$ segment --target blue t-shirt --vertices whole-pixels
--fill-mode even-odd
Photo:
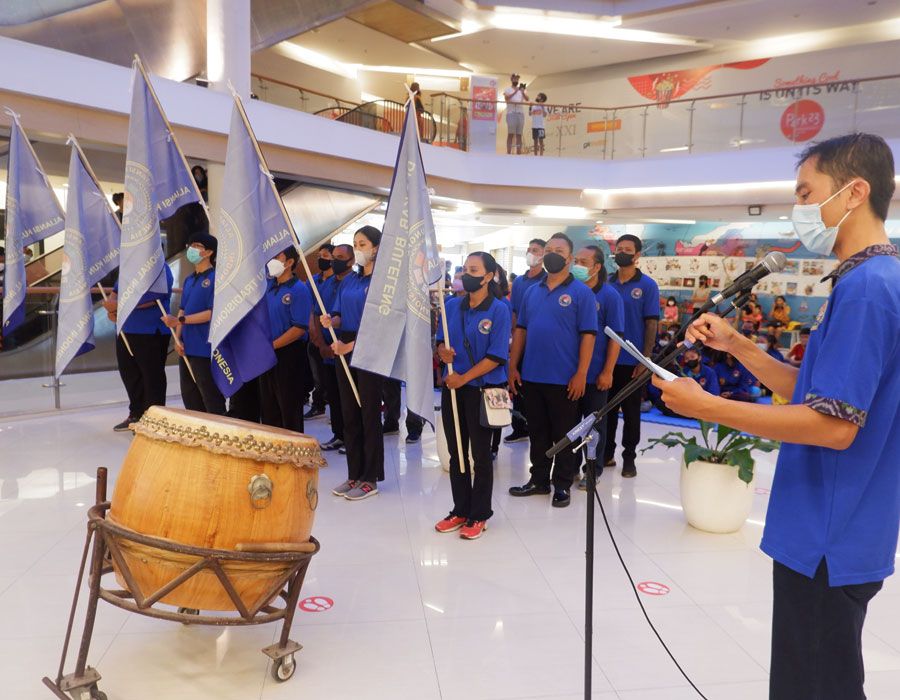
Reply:
[[[181,309],[185,316],[203,312],[212,309],[213,303],[215,280],[215,268],[211,268],[203,273],[194,273],[185,278],[181,299]],[[181,337],[187,356],[211,358],[211,347],[208,341],[210,322],[201,324],[183,324],[181,328]]]
[[[598,330],[597,301],[594,292],[584,284],[570,275],[563,283],[551,290],[547,286],[546,279],[528,289],[517,317],[517,327],[527,330],[521,377],[526,381],[566,386],[577,370],[580,350],[581,336],[586,333],[596,335]]]
[[[785,358],[781,352],[774,348],[767,348],[766,353],[771,357],[781,362],[786,362]]]
[[[595,344],[587,379],[588,383],[595,383],[606,362],[609,339],[603,332],[607,326],[621,335],[624,328],[624,311],[622,299],[619,294],[608,285],[604,283],[595,293],[598,318],[598,334]]]
[[[609,283],[621,296],[624,306],[625,323],[624,328],[624,338],[630,341],[642,351],[644,347],[645,321],[649,319],[658,320],[660,308],[659,303],[659,291],[657,283],[649,276],[638,270],[632,279],[624,283],[618,281],[618,272],[612,276]],[[625,351],[620,353],[616,364],[634,366],[638,361]]]
[[[456,352],[453,363],[455,373],[462,374],[468,371],[473,365],[462,338],[464,322],[466,336],[475,365],[486,357],[499,363],[497,367],[469,384],[477,386],[496,384],[501,385],[507,382],[507,364],[509,356],[509,341],[511,330],[511,314],[507,305],[490,295],[481,304],[473,309],[469,308],[469,296],[451,298],[446,302],[447,324],[451,341],[450,345]],[[444,342],[443,322],[438,327],[436,338],[437,342]],[[448,373],[445,367],[444,376]]]
[[[312,303],[307,285],[295,278],[290,278],[284,284],[279,284],[274,280],[269,280],[266,296],[270,322],[270,335],[273,342],[293,326],[308,332],[309,321],[312,307]]]
[[[340,332],[356,333],[359,329],[366,298],[371,281],[371,275],[362,276],[355,272],[351,272],[343,279],[339,285],[331,313],[341,317]]]
[[[512,284],[510,297],[511,309],[517,316],[521,311],[521,305],[526,291],[536,284],[540,283],[546,279],[546,272],[542,270],[536,277],[530,277],[528,273],[518,275]]]
[[[852,267],[840,276],[812,331],[800,369],[792,401],[861,426],[850,448],[842,450],[783,442],[778,458],[761,547],[773,559],[810,578],[825,556],[831,587],[880,581],[894,572],[900,522],[900,352],[900,260],[881,253],[862,262],[848,261]]]
[[[757,381],[743,365],[736,361],[733,367],[728,366],[724,360],[715,365],[715,372],[719,381],[720,392],[745,393],[749,393],[752,385]]]
[[[701,362],[696,374],[686,367],[682,369],[682,375],[695,380],[704,390],[713,395],[718,396],[720,395],[719,381],[716,372],[709,366]]]
[[[161,319],[162,314],[155,300],[161,300],[166,313],[170,314],[170,307],[171,293],[174,279],[173,274],[169,266],[165,264],[164,268],[166,279],[166,294],[149,292],[143,295],[138,302],[138,306],[152,302],[152,305],[145,308],[135,308],[129,316],[122,329],[125,334],[170,334],[169,328],[165,326]],[[114,286],[114,291],[118,292],[118,280]]]
[[[325,309],[330,309],[333,305],[336,292],[336,285],[337,279],[335,275],[330,275],[327,279],[323,279],[323,273],[318,273],[313,278],[317,289],[322,299]],[[306,283],[310,295],[316,316],[322,315],[325,311],[320,308],[312,291],[312,284],[309,282]]]

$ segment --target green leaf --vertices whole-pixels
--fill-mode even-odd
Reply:
[[[709,441],[709,433],[714,425],[703,420],[699,421],[701,433],[702,438],[704,443],[707,448],[711,448]]]
[[[699,460],[706,460],[714,455],[713,451],[706,447],[697,444],[696,440],[692,439],[691,443],[685,446],[684,453],[684,460],[686,465]]]
[[[720,423],[717,429],[717,449],[723,449],[723,441],[727,438],[739,432],[734,429],[730,427]]]
[[[727,463],[738,467],[739,471],[739,478],[747,484],[751,483],[753,477],[754,463],[750,449],[731,450],[727,458]]]

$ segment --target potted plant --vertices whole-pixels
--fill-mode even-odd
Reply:
[[[680,486],[680,493],[683,511],[689,524],[698,529],[714,533],[731,533],[740,529],[748,516],[752,507],[755,480],[753,450],[771,452],[779,448],[779,443],[748,435],[724,425],[719,425],[715,431],[715,445],[711,441],[714,424],[700,421],[701,444],[695,436],[688,437],[679,432],[669,432],[659,438],[652,439],[642,453],[656,446],[683,447]]]

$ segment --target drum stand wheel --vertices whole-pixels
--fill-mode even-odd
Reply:
[[[97,475],[96,505],[89,509],[87,533],[56,680],[44,676],[43,683],[59,700],[107,700],[106,694],[98,689],[100,674],[86,663],[100,599],[129,612],[188,625],[245,626],[281,621],[282,627],[277,642],[261,650],[272,662],[271,673],[276,682],[284,682],[293,677],[297,667],[295,655],[303,646],[289,638],[302,587],[312,556],[319,551],[319,542],[312,537],[304,550],[273,551],[269,549],[259,552],[204,549],[144,535],[121,527],[105,518],[111,504],[106,499],[107,469],[99,468]],[[284,564],[286,574],[254,607],[246,605],[224,573],[219,578],[239,614],[226,616],[184,607],[176,609],[156,607],[161,600],[206,567],[222,572],[222,561]],[[121,557],[120,543],[123,539],[163,551],[196,557],[198,562],[157,592],[141,591]],[[63,675],[65,667],[85,571],[88,575],[89,592],[85,622],[74,673]],[[113,560],[121,567],[117,570],[128,582],[128,590],[102,588],[103,575],[113,574]],[[280,598],[284,606],[276,605]]]

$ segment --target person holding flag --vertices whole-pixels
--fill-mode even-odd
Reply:
[[[5,255],[2,334],[8,336],[25,321],[25,291],[27,285],[24,252],[25,248],[64,229],[63,210],[23,129],[16,114],[7,110],[13,121],[10,133],[8,160],[6,202]]]
[[[55,373],[58,378],[75,357],[94,348],[94,310],[90,290],[118,266],[120,225],[75,138],[70,136],[72,145],[68,177],[68,188],[61,282],[59,301],[55,366]]]

